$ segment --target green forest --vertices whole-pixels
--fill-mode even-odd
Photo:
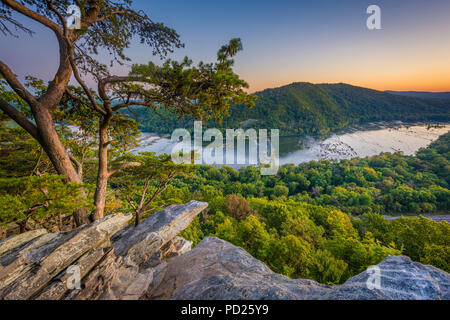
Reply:
[[[300,82],[277,88],[264,90],[255,94],[257,98],[254,107],[248,108],[242,105],[232,105],[228,113],[221,122],[213,121],[208,122],[208,127],[227,128],[249,127],[256,128],[280,128],[280,135],[312,135],[319,136],[345,129],[351,125],[380,121],[394,121],[400,119],[405,122],[424,121],[448,121],[450,117],[449,111],[450,99],[432,99],[409,97],[343,84],[315,84]],[[179,127],[189,129],[193,127],[193,117],[180,118],[167,112],[156,112],[148,108],[134,107],[127,113],[139,121],[141,131],[164,133],[168,133]]]
[[[311,278],[323,283],[341,283],[350,277],[383,260],[386,255],[407,255],[415,261],[433,265],[446,271],[450,271],[450,225],[446,222],[436,222],[421,215],[428,213],[447,213],[450,208],[450,132],[425,149],[421,149],[415,157],[388,153],[361,159],[343,160],[339,162],[315,161],[296,166],[288,165],[282,166],[276,176],[261,177],[253,166],[236,171],[229,167],[218,168],[202,166],[192,178],[175,179],[173,186],[186,190],[187,195],[198,193],[198,198],[210,202],[210,211],[201,217],[182,234],[197,243],[203,237],[212,235],[222,238],[242,247],[275,271],[291,277]],[[382,214],[405,216],[391,221],[385,219]]]
[[[266,263],[272,270],[292,278],[307,278],[330,284],[338,284],[381,261],[388,255],[406,255],[417,261],[450,271],[450,226],[448,222],[436,222],[421,215],[447,213],[450,209],[450,132],[414,156],[386,153],[371,157],[337,161],[324,160],[280,167],[277,176],[261,176],[258,167],[248,166],[237,170],[225,165],[220,167],[188,165],[178,166],[172,164],[168,156],[156,156],[150,153],[134,155],[114,149],[110,151],[121,159],[140,161],[141,166],[126,168],[110,179],[106,203],[105,214],[132,211],[135,215],[135,222],[168,205],[185,203],[193,199],[209,202],[209,210],[198,217],[181,235],[196,244],[206,236],[217,236],[243,248],[255,257]],[[63,182],[63,177],[58,175],[38,144],[20,128],[3,121],[0,132],[0,213],[0,219],[4,231],[17,224],[21,232],[41,226],[54,231],[71,229],[73,222],[71,211],[82,205],[93,208],[93,204],[79,194],[80,185]],[[75,150],[84,160],[84,187],[90,199],[95,188],[95,169],[97,165],[93,146],[85,143]],[[83,137],[60,126],[59,131],[69,146]],[[391,222],[381,215],[404,215]],[[120,143],[124,151],[132,141],[124,141]],[[144,207],[139,207],[144,195],[148,199]]]
[[[416,261],[450,272],[450,223],[431,220],[424,215],[450,213],[450,132],[413,156],[386,153],[370,157],[336,161],[324,160],[280,167],[276,175],[262,176],[259,168],[251,166],[236,169],[225,165],[218,167],[189,164],[175,165],[168,154],[133,153],[141,131],[168,133],[179,127],[192,128],[193,119],[201,120],[210,127],[225,128],[249,127],[280,130],[281,135],[320,136],[358,124],[380,121],[450,121],[449,100],[408,97],[342,84],[312,84],[302,82],[250,94],[249,84],[236,73],[234,65],[237,54],[244,48],[240,38],[234,38],[218,47],[215,61],[194,63],[189,57],[174,61],[169,54],[184,47],[179,34],[173,29],[147,15],[141,6],[129,0],[108,1],[102,0],[76,1],[82,15],[80,28],[67,28],[65,17],[70,1],[2,1],[0,8],[0,34],[17,38],[34,33],[27,24],[32,20],[52,35],[52,44],[42,56],[58,55],[56,72],[49,77],[27,70],[19,72],[13,67],[27,63],[0,61],[0,240],[32,230],[44,228],[50,232],[64,232],[102,221],[106,216],[121,213],[132,213],[132,228],[154,213],[172,204],[184,204],[191,200],[205,201],[210,205],[180,235],[196,244],[206,236],[216,236],[242,248],[277,272],[289,277],[313,279],[326,284],[340,284],[390,255],[405,255]],[[125,51],[138,42],[144,50],[138,64]],[[17,19],[18,14],[30,18],[25,22]],[[392,221],[382,215],[401,216]],[[38,271],[49,275],[44,264]],[[34,272],[34,263],[23,266]]]

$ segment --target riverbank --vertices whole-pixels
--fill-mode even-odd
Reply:
[[[443,221],[450,222],[450,215],[422,215],[426,218],[434,220],[432,221],[441,222]],[[401,217],[418,217],[417,215],[413,216],[414,215],[398,216],[391,216],[383,215],[384,218],[391,221],[397,219]]]
[[[440,136],[446,133],[450,130],[450,124],[436,123],[432,124],[388,123],[380,122],[358,129],[354,126],[347,132],[343,134],[333,134],[328,138],[321,140],[310,137],[305,138],[297,137],[280,137],[279,151],[280,157],[280,164],[286,164],[291,163],[296,165],[300,163],[321,159],[334,160],[351,159],[357,157],[363,157],[375,155],[386,152],[401,152],[406,155],[413,155],[421,148],[426,147]],[[157,154],[161,154],[165,153],[170,154],[176,142],[172,142],[169,137],[162,137],[153,133],[142,133],[139,147],[135,148],[132,152],[154,152]]]
[[[440,215],[436,214],[438,215],[423,215],[424,217],[432,220],[436,222],[440,222],[445,221],[450,223],[450,215]],[[401,215],[397,216],[383,215],[384,218],[390,221],[396,220],[396,219],[404,217],[407,218],[417,218],[420,216],[414,215]],[[356,220],[357,220],[361,219],[357,216],[352,217]]]

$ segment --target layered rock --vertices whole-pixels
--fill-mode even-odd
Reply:
[[[207,203],[192,201],[184,205],[170,206],[152,215],[136,228],[128,226],[132,216],[123,214],[111,215],[91,224],[68,232],[48,233],[44,230],[35,230],[8,238],[0,242],[0,299],[118,299],[142,296],[145,292],[137,293],[141,281],[147,282],[152,272],[151,267],[158,265],[169,257],[174,257],[190,248],[191,243],[175,235],[188,226],[194,217],[207,207]],[[73,281],[74,269],[81,280],[81,285],[79,289],[71,287],[69,281]],[[146,264],[152,262],[151,266]]]
[[[50,233],[42,229],[20,234],[0,242],[0,299],[35,299],[46,300],[69,299],[111,299],[115,300],[142,299],[363,299],[449,299],[450,275],[436,268],[412,262],[408,257],[388,257],[375,268],[359,274],[340,286],[329,286],[305,279],[291,279],[275,273],[242,249],[217,238],[207,237],[191,250],[192,243],[176,235],[190,224],[194,217],[207,207],[207,203],[192,201],[184,205],[170,206],[153,214],[135,229],[129,223],[131,215],[112,215],[94,223],[68,232]],[[378,274],[378,284],[373,285],[374,269]],[[81,280],[78,288],[74,279]]]

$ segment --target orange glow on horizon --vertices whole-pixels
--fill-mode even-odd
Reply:
[[[436,92],[450,92],[450,75],[448,79],[425,79],[428,81],[418,81],[413,78],[406,79],[405,81],[380,80],[366,81],[358,81],[350,79],[336,80],[334,79],[330,81],[312,81],[300,78],[297,80],[291,79],[283,81],[279,80],[271,80],[260,79],[252,81],[248,79],[249,87],[248,92],[253,93],[269,89],[281,87],[297,82],[309,82],[314,84],[331,83],[344,83],[355,86],[382,91],[390,90],[393,91],[413,91]]]

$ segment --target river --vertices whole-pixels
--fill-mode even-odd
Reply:
[[[398,122],[394,124],[380,123],[368,125],[364,127],[354,128],[350,128],[346,133],[338,134],[334,134],[323,140],[319,140],[311,138],[289,137],[280,137],[280,157],[279,162],[281,165],[290,163],[297,164],[314,160],[325,159],[348,159],[376,155],[385,152],[402,152],[406,155],[413,155],[421,148],[426,147],[440,136],[446,133],[450,130],[450,124],[446,124],[437,126],[430,126],[423,124],[408,125]],[[171,141],[169,137],[164,137],[150,133],[142,133],[140,140],[140,145],[133,151],[138,152],[149,151],[158,154],[166,153],[170,154],[173,147],[176,143]]]

